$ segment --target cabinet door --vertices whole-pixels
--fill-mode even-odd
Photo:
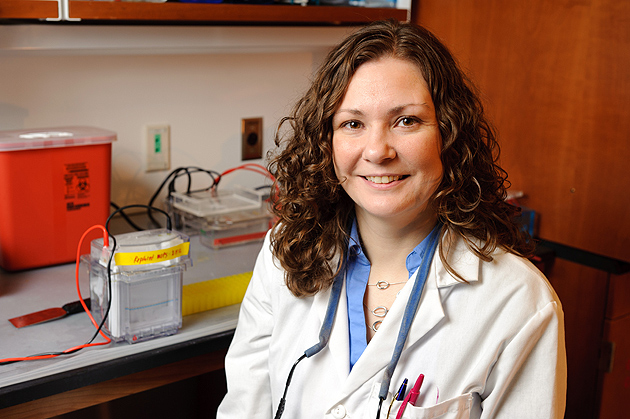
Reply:
[[[601,402],[599,415],[599,419],[619,419],[627,416],[630,408],[630,315],[622,318],[613,320],[607,319],[605,330],[605,337],[612,345],[612,361],[610,364],[610,369],[603,374],[601,392]]]
[[[596,417],[598,399],[597,394],[599,370],[599,359],[606,308],[608,273],[560,259],[556,259],[548,276],[561,301],[565,317],[565,330],[568,371],[568,381],[566,418],[577,418],[592,419]]]
[[[0,3],[0,18],[5,19],[37,19],[56,18],[59,14],[58,6],[57,2],[36,0],[2,0]]]
[[[279,5],[186,3],[172,2],[154,3],[150,2],[86,1],[72,0],[68,4],[68,14],[70,18],[79,18],[83,20],[112,21],[132,23],[141,21],[164,22],[220,22],[288,24],[359,24],[381,19],[394,18],[400,20],[407,20],[408,9],[323,6],[305,6],[285,4]],[[59,16],[58,3],[53,1],[31,0],[3,0],[0,4],[0,18],[13,19],[37,19],[54,18]]]
[[[604,369],[601,382],[601,401],[599,419],[615,419],[626,417],[630,409],[630,274],[623,275],[612,275],[610,285],[606,320],[604,332],[604,339],[607,343],[607,347],[611,349],[607,365],[603,365]]]

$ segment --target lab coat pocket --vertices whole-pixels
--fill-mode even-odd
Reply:
[[[407,404],[401,419],[469,419],[471,416],[471,409],[473,402],[473,397],[471,392],[457,397],[441,402],[433,406],[425,407],[418,407]],[[396,405],[400,406],[399,402],[394,404],[392,411],[397,413]],[[395,417],[394,413],[390,417]]]

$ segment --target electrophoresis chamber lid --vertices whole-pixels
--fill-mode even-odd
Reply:
[[[128,271],[133,270],[146,270],[181,264],[191,264],[190,251],[190,237],[177,231],[162,229],[157,229],[123,234],[115,236],[116,246],[112,263],[112,269]],[[103,248],[103,238],[92,241],[91,256],[93,261],[98,260],[101,265],[106,266],[112,253],[110,248]],[[110,247],[114,242],[110,240]]]

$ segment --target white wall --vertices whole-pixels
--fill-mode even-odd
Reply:
[[[37,128],[70,125],[85,125],[111,129],[119,135],[113,146],[112,179],[112,200],[120,205],[145,204],[169,171],[144,173],[145,148],[143,130],[146,124],[167,123],[171,125],[171,167],[194,166],[221,171],[240,164],[240,122],[242,117],[264,117],[264,153],[270,148],[277,123],[307,86],[314,67],[322,53],[304,51],[265,53],[223,53],[168,55],[21,54],[0,56],[0,129]],[[254,186],[261,184],[262,177],[252,173],[243,173],[225,178],[225,184],[236,183]]]

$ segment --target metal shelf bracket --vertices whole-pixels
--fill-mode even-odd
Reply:
[[[71,18],[69,15],[69,0],[57,0],[58,4],[58,18],[46,18],[47,21],[81,21],[81,18]]]

